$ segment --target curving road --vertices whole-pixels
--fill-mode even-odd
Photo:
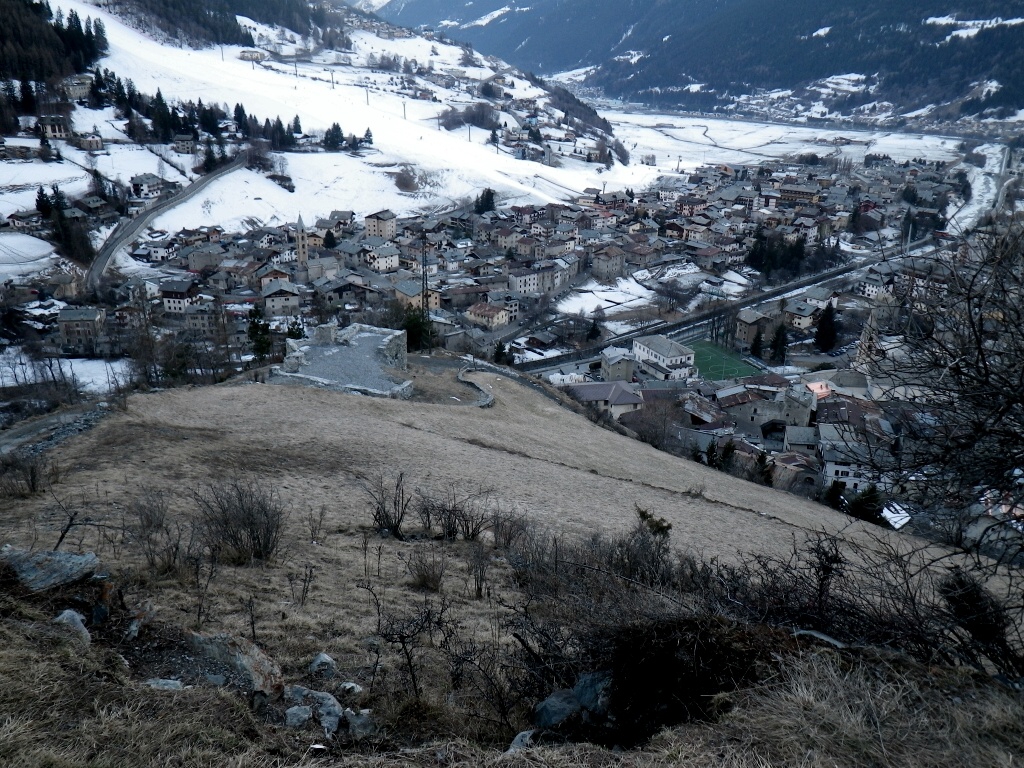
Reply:
[[[150,208],[134,219],[122,219],[109,236],[87,271],[86,284],[89,290],[96,290],[100,280],[114,254],[133,240],[159,215],[189,199],[215,180],[244,166],[245,154],[241,153],[229,163],[206,175]]]

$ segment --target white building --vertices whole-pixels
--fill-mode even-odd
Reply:
[[[694,365],[695,354],[693,350],[662,335],[652,335],[633,339],[632,353],[642,371],[660,380],[678,380],[691,378],[697,374]]]

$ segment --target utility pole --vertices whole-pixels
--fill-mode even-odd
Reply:
[[[403,109],[403,120],[407,120],[406,111],[406,103],[403,99],[402,105]]]
[[[368,87],[369,86],[365,87],[366,103],[368,107],[369,105],[369,92]]]

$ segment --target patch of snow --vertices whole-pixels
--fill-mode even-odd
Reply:
[[[108,361],[96,359],[74,358],[63,358],[55,361],[54,365],[59,366],[66,376],[75,380],[79,389],[86,392],[101,394],[107,394],[116,388],[117,384],[125,381],[128,373],[127,361],[121,360]],[[0,385],[6,386],[19,382],[32,382],[37,379],[32,363],[19,346],[5,348],[0,355]]]
[[[618,278],[614,286],[607,286],[595,280],[590,281],[576,289],[558,304],[557,309],[561,314],[576,315],[582,312],[589,317],[599,308],[609,315],[637,309],[650,303],[654,293],[639,283],[632,277]]]
[[[512,8],[508,6],[503,7],[491,12],[471,22],[464,24],[461,28],[465,29],[477,26],[485,26],[504,15],[510,12]]]
[[[949,42],[955,39],[966,39],[974,37],[983,29],[989,29],[1001,26],[1015,26],[1024,24],[1024,18],[1014,18],[1004,19],[998,16],[992,19],[972,20],[959,20],[952,16],[928,17],[924,23],[928,25],[947,26],[954,26],[958,27],[947,36],[944,42]]]
[[[54,265],[58,259],[53,244],[27,234],[8,232],[0,232],[0,281],[5,281],[11,278],[39,273]]]

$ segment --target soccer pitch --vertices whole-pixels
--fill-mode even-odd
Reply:
[[[695,352],[695,364],[700,374],[705,378],[711,380],[717,380],[755,375],[762,372],[744,361],[739,355],[706,340],[698,340],[685,343]]]

